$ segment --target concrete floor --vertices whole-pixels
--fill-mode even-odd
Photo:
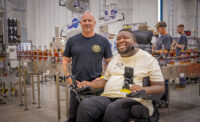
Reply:
[[[42,108],[38,109],[36,104],[30,104],[32,103],[31,92],[32,91],[28,90],[28,96],[29,94],[28,101],[28,106],[29,110],[28,111],[24,111],[24,106],[19,106],[19,97],[11,97],[11,99],[9,102],[6,97],[5,99],[7,103],[4,105],[0,105],[0,122],[59,122],[57,118],[56,94],[56,86],[54,82],[52,80],[48,82],[43,83],[45,84],[41,84],[41,104]],[[179,89],[175,89],[171,88],[171,93],[170,114],[168,114],[168,110],[169,109],[165,108],[160,109],[160,122],[200,122],[200,97],[198,93],[199,87],[198,89],[198,84],[191,84],[186,87],[188,88]],[[65,111],[65,101],[61,101],[61,117],[60,122],[63,122],[66,120]],[[61,86],[61,94],[61,98],[65,98],[65,91],[64,87]],[[31,85],[28,85],[28,89],[31,89]],[[37,98],[36,96],[36,100],[37,102]]]

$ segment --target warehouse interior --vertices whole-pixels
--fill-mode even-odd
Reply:
[[[74,62],[76,53],[72,53],[75,57],[71,56],[70,63],[65,64],[64,62],[67,56],[66,52],[69,51],[68,46],[78,34],[83,34],[84,29],[82,24],[85,12],[90,14],[95,19],[94,33],[99,35],[108,41],[112,57],[110,63],[107,63],[105,55],[101,61],[101,75],[98,79],[104,79],[105,72],[110,69],[110,64],[120,54],[118,44],[118,40],[121,29],[130,30],[134,33],[137,44],[133,49],[137,48],[151,55],[158,62],[164,84],[164,91],[160,96],[155,98],[148,94],[143,95],[135,98],[147,99],[152,100],[154,104],[154,110],[158,110],[158,117],[156,120],[150,119],[156,115],[140,116],[139,119],[143,122],[200,122],[200,29],[200,0],[0,0],[0,122],[69,122],[71,92],[76,93],[76,99],[80,102],[84,100],[80,96],[85,95],[80,92],[77,87],[75,68]],[[170,49],[166,49],[163,41],[159,54],[156,54],[155,48],[158,43],[159,38],[163,36],[159,31],[159,27],[164,27],[171,40]],[[132,70],[131,83],[126,82],[126,73],[120,75],[124,78],[124,85],[134,85],[137,78],[133,72],[138,73]],[[181,45],[180,41],[183,34],[186,39],[186,46],[180,49],[179,55],[176,51],[176,45]],[[125,122],[141,122],[135,119],[128,120]],[[179,33],[178,28],[184,28],[182,35]],[[101,96],[98,92],[88,97]],[[91,50],[99,50],[98,46]],[[86,56],[84,60],[90,60]],[[69,83],[69,77],[73,83]],[[64,67],[68,67],[66,72]],[[88,122],[83,119],[82,122]]]

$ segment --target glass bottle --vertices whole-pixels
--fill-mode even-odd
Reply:
[[[185,50],[181,49],[180,54],[180,64],[184,64],[185,62],[184,63],[185,58],[184,51]]]
[[[37,51],[38,53],[38,57],[40,58],[38,58],[40,62],[42,59],[42,52],[41,47],[40,45]]]
[[[43,60],[46,61],[47,61],[48,57],[48,51],[46,46],[44,46],[43,56]]]
[[[56,49],[58,50],[54,49],[54,53],[55,61],[58,62],[59,60],[59,55],[60,49]]]
[[[36,60],[37,58],[37,51],[35,46],[33,46],[33,59]]]
[[[50,45],[48,52],[48,61],[51,61],[52,57],[52,47]]]
[[[30,49],[29,53],[30,57],[30,60],[33,60],[33,46],[31,46]]]

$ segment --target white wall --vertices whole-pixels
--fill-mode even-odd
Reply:
[[[122,21],[108,24],[108,32],[113,34],[117,34],[119,30],[120,30],[123,28],[123,24],[135,23],[142,22],[147,22],[149,26],[153,27],[156,25],[157,21],[157,0],[106,0],[106,5],[110,5],[108,4],[113,3],[117,4],[117,9],[121,10],[120,11],[119,13],[123,12],[125,15],[125,21]],[[93,6],[97,7],[96,5]]]
[[[157,21],[157,4],[158,4],[157,0],[128,0],[128,5],[130,9],[131,5],[133,10],[131,12],[129,11],[130,12],[129,16],[131,16],[131,21],[129,20],[130,23],[136,23],[143,22],[147,22],[147,23],[150,27],[154,27],[156,25]]]
[[[52,40],[53,37],[55,37],[55,27],[59,27],[60,30],[64,24],[65,25],[71,21],[71,12],[64,7],[60,6],[59,5],[59,0],[27,0],[27,24],[28,36],[28,40],[32,40],[34,45],[39,46],[40,44],[43,48],[45,45],[49,46],[49,44]]]
[[[16,18],[20,21],[21,27],[26,27],[26,0],[7,0],[7,16],[10,18]]]
[[[125,21],[121,21],[113,23],[110,23],[108,26],[108,32],[114,34],[116,34],[117,35],[120,29],[121,30],[123,28],[123,24],[127,23],[128,19],[128,12],[130,12],[130,10],[125,10],[123,9],[128,9],[128,1],[126,0],[106,0],[106,4],[109,5],[111,3],[115,3],[117,4],[116,8],[117,6],[117,9],[119,9],[118,13],[121,14],[122,11],[125,15]],[[120,16],[122,15],[118,16],[118,17],[122,17]],[[119,18],[117,19],[121,19],[123,18]]]
[[[18,22],[19,20],[20,24],[19,22],[20,26],[20,27],[18,31],[19,31],[21,36],[21,40],[26,40],[27,38],[27,29],[26,31],[27,25],[26,17],[27,11],[26,13],[27,1],[25,0],[7,0],[7,5],[6,10],[7,8],[7,14],[8,18],[16,18]]]
[[[89,0],[89,7],[90,13],[91,11],[96,21],[96,23],[95,30],[93,30],[97,33],[99,33],[99,0]]]
[[[200,0],[198,0],[198,29],[199,27],[198,33],[198,37],[200,37],[200,27],[199,29],[200,25]]]
[[[27,20],[28,38],[29,40],[33,40],[33,44],[38,45],[49,45],[49,43],[55,35],[55,26],[58,26],[60,28],[67,23],[71,21],[72,16],[71,12],[64,7],[60,7],[58,4],[59,0],[27,0]],[[126,20],[124,21],[118,22],[111,24],[108,25],[108,29],[109,33],[117,34],[120,29],[122,29],[123,24],[128,23],[130,23],[147,22],[150,27],[154,27],[156,25],[157,21],[157,0],[106,0],[106,4],[115,3],[117,4],[117,8],[122,9],[122,13],[124,11]],[[194,21],[193,17],[194,13],[194,8],[195,4],[194,0],[174,0],[176,1],[177,19],[176,24],[181,24],[179,23],[185,24],[185,29],[188,30],[193,30],[194,26],[193,25]],[[99,10],[99,4],[98,0],[95,3],[93,0],[89,0],[94,2],[90,5],[90,9],[92,6],[92,11],[95,15],[99,14],[97,10]],[[167,12],[167,0],[164,0],[164,21],[168,22],[167,21],[168,16]],[[200,2],[199,4],[199,9],[200,11]],[[98,29],[96,29],[96,32],[98,32]],[[200,16],[200,12],[199,11],[199,16]],[[200,21],[199,24],[200,26]]]
[[[195,28],[194,25],[194,13],[196,4],[195,1],[197,0],[175,0],[175,12],[176,14],[175,19],[175,23],[174,28],[175,26],[175,33],[176,31],[176,26],[179,24],[184,24],[185,26],[185,30],[191,30],[192,33]],[[164,15],[163,17],[164,21],[168,22],[168,9],[167,4],[168,0],[164,0],[164,6],[163,4],[164,10]],[[199,13],[198,18],[200,15],[200,0],[199,3]],[[200,24],[200,17],[198,20]],[[178,36],[177,32],[175,35],[176,36]],[[198,35],[200,36],[200,31]]]

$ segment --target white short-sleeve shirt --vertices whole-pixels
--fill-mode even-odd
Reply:
[[[148,53],[147,52],[140,49],[139,49],[137,53],[132,56],[128,57],[122,57],[118,54],[112,59],[108,66],[106,71],[104,75],[104,79],[107,80],[102,96],[105,96],[113,98],[120,97],[126,97],[126,95],[120,92],[124,83],[124,68],[127,67],[132,67],[134,70],[134,77],[133,79],[136,85],[138,85],[142,86],[143,80],[143,78],[148,76],[150,79],[150,81],[159,82],[164,82],[163,76],[159,65],[157,60]],[[150,100],[146,100],[139,98],[133,98],[133,99],[138,101],[148,108],[149,110],[150,115],[152,115],[154,110],[153,107],[152,103]]]

